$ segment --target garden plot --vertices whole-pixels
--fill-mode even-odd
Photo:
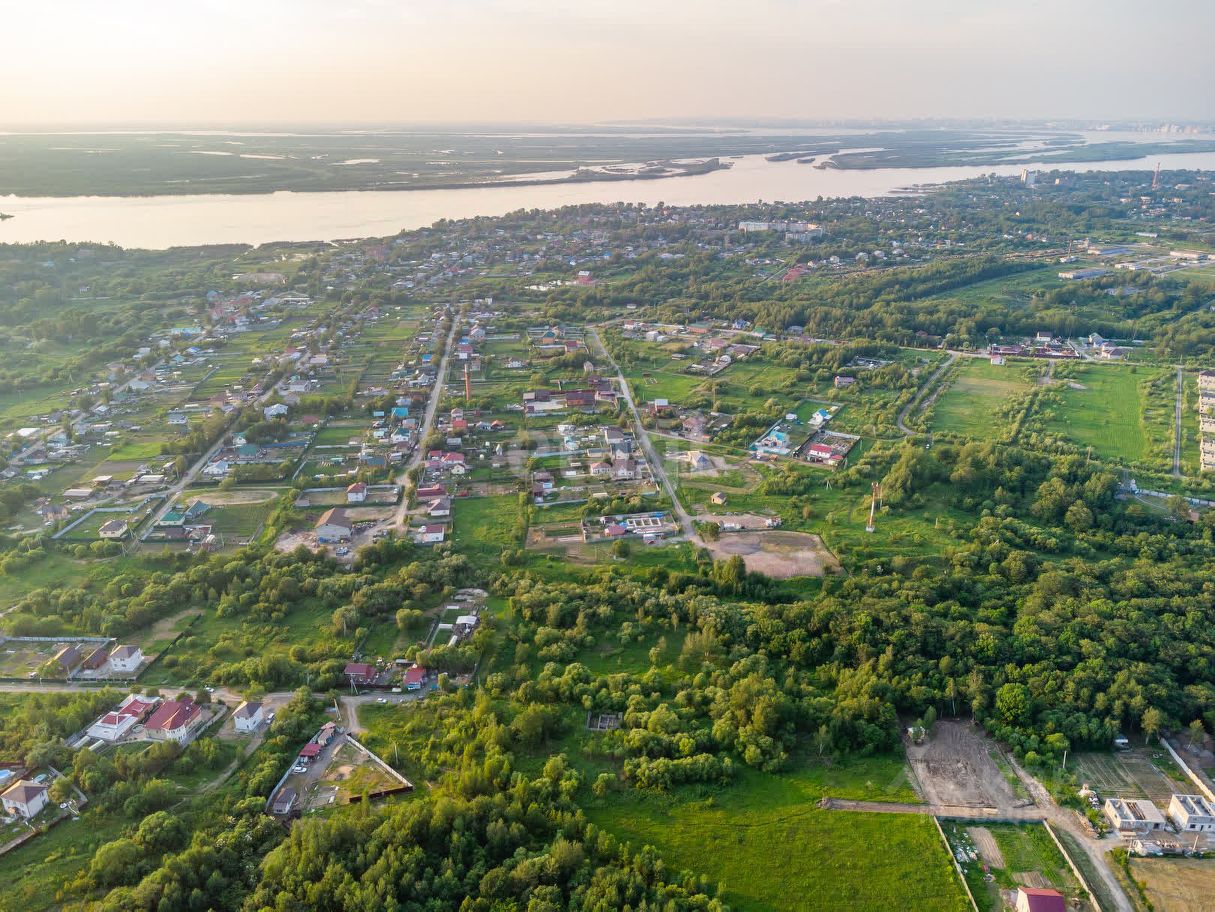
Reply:
[[[1178,778],[1171,777],[1162,766],[1172,764],[1163,748],[1141,748],[1115,753],[1079,753],[1075,755],[1073,769],[1078,781],[1089,785],[1103,800],[1110,797],[1149,799],[1162,808],[1167,806],[1170,796],[1176,792],[1185,792],[1193,789]]]

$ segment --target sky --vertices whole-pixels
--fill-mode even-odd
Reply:
[[[1215,120],[1215,56],[1208,47],[1215,30],[1215,3],[1202,0],[605,0],[0,0],[4,47],[0,59],[0,124],[6,127],[86,125],[225,125],[507,122],[580,123],[613,120],[726,117],[826,119],[913,118],[1036,118]]]

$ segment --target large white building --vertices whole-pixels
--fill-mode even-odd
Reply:
[[[1168,808],[1168,816],[1180,832],[1204,832],[1215,831],[1215,803],[1200,795],[1180,794],[1172,794]]]
[[[1104,812],[1112,827],[1121,835],[1137,835],[1166,828],[1165,818],[1151,801],[1138,799],[1126,799],[1114,797],[1106,800],[1104,807]]]

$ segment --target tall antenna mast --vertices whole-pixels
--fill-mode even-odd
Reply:
[[[878,499],[880,495],[880,485],[875,482],[871,484],[871,505],[868,523],[865,530],[870,533],[875,532],[875,518]]]
[[[1151,189],[1154,191],[1159,188],[1159,182],[1161,163],[1158,161],[1155,168]]]

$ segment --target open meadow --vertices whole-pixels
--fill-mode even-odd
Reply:
[[[914,800],[898,759],[880,758],[843,762],[839,768],[810,767],[777,775],[746,771],[734,787],[688,796],[632,796],[590,807],[590,820],[637,847],[653,845],[672,867],[691,870],[721,884],[723,900],[742,912],[780,912],[784,910],[903,909],[911,897],[921,912],[963,912],[969,905],[931,818],[918,815],[892,815],[820,810],[815,804],[821,796]]]

